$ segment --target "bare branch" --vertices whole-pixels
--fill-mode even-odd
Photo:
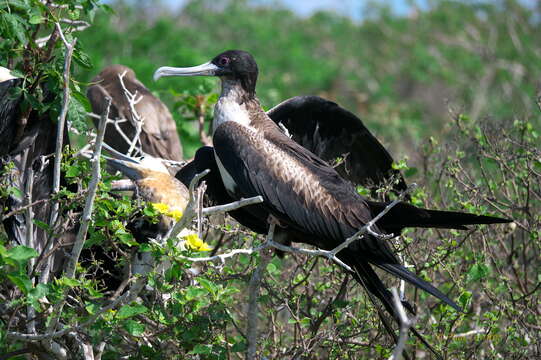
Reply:
[[[132,118],[130,119],[132,124],[135,128],[135,134],[133,138],[129,143],[129,148],[126,155],[131,156],[138,143],[137,151],[141,152],[140,136],[144,122],[144,118],[136,111],[135,105],[143,99],[143,94],[138,97],[137,90],[135,93],[131,93],[126,87],[124,83],[123,79],[127,72],[128,71],[124,71],[123,73],[118,75],[119,81],[124,92],[124,94],[128,102]]]
[[[211,171],[207,168],[206,170],[194,176],[190,183],[189,190],[189,201],[187,206],[182,217],[168,232],[165,236],[164,239],[175,237],[179,234],[181,230],[185,228],[189,225],[196,215],[197,199],[194,191],[196,186],[203,177],[207,175]]]
[[[244,249],[235,249],[223,254],[216,255],[208,257],[193,257],[179,256],[180,259],[182,259],[193,262],[209,262],[219,260],[223,263],[225,259],[241,254],[251,255],[252,254],[258,252],[271,246],[268,242],[254,248]]]
[[[106,109],[100,121],[93,156],[91,160],[92,164],[92,174],[84,209],[81,219],[81,224],[74,243],[71,254],[65,269],[65,276],[68,278],[74,278],[76,267],[87,233],[91,219],[94,201],[96,194],[98,185],[101,178],[100,169],[101,171],[100,160],[101,150],[107,123],[106,120],[108,116],[111,102],[111,98],[105,97]],[[61,313],[65,301],[60,301],[54,308],[53,312],[56,313],[56,317],[52,319],[48,327],[48,331],[54,330]]]
[[[26,237],[26,246],[29,247],[34,248],[34,228],[33,224],[34,216],[32,206],[27,206],[32,204],[32,199],[34,176],[33,164],[27,169],[27,174],[25,188],[25,208],[26,206],[25,215]],[[27,323],[27,331],[30,333],[36,333],[35,310],[31,305],[27,305],[27,319],[29,319]],[[30,278],[32,278],[32,273],[36,259],[32,257],[29,261],[27,272]]]
[[[247,326],[246,330],[247,344],[246,360],[251,360],[256,359],[258,332],[257,326],[258,324],[258,309],[257,300],[263,273],[270,261],[273,253],[267,250],[262,251],[259,264],[254,271],[250,280],[248,290],[249,296],[247,314]],[[273,238],[276,224],[272,222],[269,227],[269,231],[267,237],[267,242],[271,242]]]
[[[53,182],[52,195],[57,194],[60,188],[60,177],[62,156],[64,131],[69,104],[70,98],[70,72],[73,53],[77,39],[75,38],[70,44],[66,39],[62,31],[60,24],[56,22],[56,27],[61,38],[66,48],[63,77],[63,91],[62,106],[58,121],[56,135],[56,141],[53,174]],[[50,212],[49,225],[52,229],[57,220],[59,205],[58,201],[53,201]],[[40,282],[44,283],[48,282],[50,268],[52,261],[52,257],[48,259],[40,277]],[[44,250],[46,252],[53,246],[53,242],[50,236]]]
[[[205,208],[201,211],[203,215],[213,215],[213,214],[226,212],[238,209],[242,207],[260,203],[264,202],[262,196],[257,196],[255,197],[247,198],[227,204],[210,207]]]
[[[416,319],[409,319],[406,314],[406,313],[397,290],[394,286],[391,290],[393,297],[394,307],[397,313],[397,316],[400,323],[400,328],[398,341],[389,360],[401,360],[408,337],[408,333],[410,328],[414,325]]]

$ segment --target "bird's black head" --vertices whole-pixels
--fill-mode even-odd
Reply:
[[[253,96],[255,93],[255,89],[258,73],[258,68],[254,59],[250,53],[240,50],[228,50],[218,55],[209,62],[201,65],[187,68],[162,67],[157,70],[154,75],[154,79],[156,80],[164,76],[218,76],[224,80],[231,80],[240,82],[241,86],[248,94]]]
[[[255,94],[255,89],[258,73],[258,68],[254,59],[250,53],[240,50],[228,50],[216,56],[211,62],[219,68],[217,71],[217,75],[228,79],[240,81],[242,86],[247,93]]]

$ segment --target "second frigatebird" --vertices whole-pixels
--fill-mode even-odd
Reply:
[[[382,210],[386,204],[369,201],[357,193],[351,183],[340,177],[337,171],[320,158],[288,137],[269,117],[262,109],[255,93],[258,70],[256,62],[248,52],[231,50],[220,54],[206,64],[187,68],[161,67],[154,74],[155,79],[165,76],[217,76],[221,79],[222,91],[215,108],[213,131],[214,154],[221,178],[229,196],[235,199],[260,195],[264,198],[263,207],[280,225],[296,233],[303,242],[328,250],[333,249],[366,224]],[[337,254],[338,258],[354,269],[353,276],[372,294],[380,299],[388,312],[395,316],[390,294],[371,266],[376,266],[417,286],[457,309],[457,305],[440,291],[402,266],[386,240],[373,236],[365,236]],[[430,227],[454,229],[464,229],[465,225],[478,224],[505,223],[507,219],[456,212],[423,209],[401,202],[380,220],[374,230],[380,233],[398,233],[406,227]]]

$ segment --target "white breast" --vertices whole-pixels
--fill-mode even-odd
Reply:
[[[240,105],[237,101],[229,97],[220,97],[218,101],[215,106],[213,128],[213,133],[217,128],[218,126],[228,121],[233,121],[238,123],[244,126],[250,127],[250,121],[248,112],[244,104]]]
[[[222,82],[222,92],[215,106],[214,111],[213,132],[222,124],[229,121],[233,121],[247,127],[251,127],[251,123],[248,110],[246,109],[246,105],[243,103],[242,98],[244,91],[238,82],[224,79]]]

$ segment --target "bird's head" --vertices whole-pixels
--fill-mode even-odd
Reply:
[[[255,95],[255,89],[258,73],[258,68],[254,59],[250,53],[240,50],[228,50],[218,55],[208,62],[198,66],[182,68],[174,67],[160,67],[154,74],[155,81],[161,77],[170,76],[217,76],[224,80],[234,81],[239,82],[243,89],[251,96]]]

